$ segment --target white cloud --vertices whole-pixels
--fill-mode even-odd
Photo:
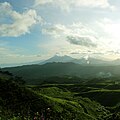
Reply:
[[[104,58],[108,58],[113,59],[118,58],[120,54],[120,47],[119,49],[120,43],[120,35],[119,33],[120,29],[119,25],[120,26],[119,21],[113,21],[109,19],[106,18],[102,20],[98,20],[95,24],[95,22],[88,25],[89,24],[83,24],[79,22],[80,23],[74,23],[71,25],[55,24],[57,25],[49,26],[48,28],[44,28],[42,32],[47,35],[51,36],[53,41],[58,41],[58,43],[51,43],[55,46],[57,46],[57,44],[63,43],[63,48],[61,48],[62,50],[66,47],[68,50],[64,49],[66,50],[66,54],[69,53],[74,53],[71,55],[75,55],[77,52],[79,56],[80,55],[84,54],[85,55],[98,56],[96,57],[104,56]],[[92,51],[93,52],[88,52],[88,51]],[[109,51],[113,51],[114,52],[109,52]],[[55,52],[56,50],[52,51]],[[59,52],[60,50],[56,51]],[[55,48],[53,47],[52,47],[53,49]],[[59,48],[58,46],[57,48]],[[69,44],[70,43],[72,44]]]
[[[47,34],[50,35],[55,38],[62,37],[60,38],[65,37],[65,35],[68,35],[72,33],[72,32],[71,28],[66,27],[65,25],[59,24],[55,24],[55,25],[47,27],[48,28],[43,28],[42,31],[43,34]]]
[[[103,31],[111,37],[118,38],[120,38],[120,32],[119,34],[120,28],[120,20],[114,21],[110,19],[106,18],[103,18],[103,19],[97,22],[97,23],[103,30]]]
[[[48,28],[45,28],[42,30],[43,34],[47,34],[55,38],[56,39],[61,39],[59,40],[63,39],[74,45],[78,45],[86,47],[97,47],[96,40],[97,40],[95,36],[96,36],[96,33],[91,29],[87,26],[86,26],[79,22],[80,23],[74,23],[71,25],[66,25],[66,26],[61,24],[57,24],[52,26]]]
[[[11,64],[24,63],[35,61],[41,60],[43,58],[39,55],[38,57],[37,53],[35,56],[35,54],[33,55],[25,54],[21,54],[17,52],[19,51],[14,49],[14,51],[7,47],[2,47],[4,46],[0,47],[0,66],[3,64],[9,64],[7,63]]]
[[[106,48],[104,49],[107,49],[115,51],[119,50],[120,42],[120,33],[119,35],[120,27],[120,20],[117,20],[119,19],[113,21],[113,20],[106,18],[104,18],[96,22],[97,29],[98,29],[100,30],[98,31],[99,33],[99,38],[101,42],[102,42],[104,47]],[[103,31],[101,32],[103,33],[99,32],[100,31]]]
[[[108,8],[112,10],[116,9],[115,8],[115,6],[112,6],[109,2],[108,0],[35,0],[35,5],[39,5],[50,4],[60,7],[61,9],[69,11],[70,8],[73,7],[82,7],[83,5],[83,7],[98,8]]]
[[[43,28],[42,31],[42,33],[54,36],[54,37],[58,36],[69,35],[79,35],[77,36],[82,35],[92,35],[96,36],[96,32],[89,28],[89,26],[85,25],[80,22],[78,23],[74,23],[70,25],[56,24],[52,26],[46,27],[48,28]]]
[[[37,5],[40,4],[44,4],[51,3],[55,0],[35,0],[35,1]]]
[[[13,10],[11,5],[7,2],[3,2],[5,3],[0,3],[0,17],[2,18],[1,21],[2,19],[2,24],[0,24],[0,36],[12,36],[16,37],[27,33],[30,33],[30,29],[33,25],[38,23],[42,21],[42,18],[41,17],[37,15],[36,11],[32,9],[30,9],[22,13],[19,13]],[[8,17],[12,19],[9,20],[11,20],[10,24],[7,18],[6,20],[6,16],[8,19]],[[4,21],[6,21],[9,23],[4,23]]]
[[[68,43],[69,41],[71,44],[84,46],[87,47],[97,47],[97,46],[92,40],[90,37],[78,36],[67,36]]]

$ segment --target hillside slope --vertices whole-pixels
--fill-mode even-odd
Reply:
[[[64,91],[61,89],[55,87],[51,88],[46,88],[40,87],[41,91],[40,91],[33,86],[32,87],[25,87],[25,86],[21,84],[21,85],[17,83],[13,76],[9,76],[9,78],[4,72],[0,74],[0,103],[0,119],[4,120],[8,119],[21,120],[26,120],[24,119],[33,120],[33,119],[35,116],[40,117],[43,113],[45,118],[51,120],[73,120],[71,119],[80,120],[97,120],[98,118],[101,119],[105,116],[109,114],[109,110],[108,112],[104,107],[97,103],[92,101],[87,98],[83,98],[81,97],[78,99],[73,98],[71,93],[70,92],[68,96],[65,97],[64,95],[69,92],[68,91]],[[53,95],[49,94],[46,94],[48,90]],[[61,98],[56,96],[58,95],[57,94],[61,95]],[[4,76],[4,78],[2,77],[1,76]],[[35,90],[32,89],[35,88]],[[53,93],[54,91],[54,95]]]
[[[70,63],[46,63],[48,64],[40,65],[29,65],[17,67],[9,68],[5,68],[2,70],[7,70],[12,73],[18,76],[23,77],[26,81],[27,83],[32,84],[30,83],[35,83],[36,85],[36,81],[43,82],[42,79],[44,78],[48,78],[54,76],[66,76],[64,75],[73,76],[77,76],[82,78],[86,78],[105,77],[119,77],[120,75],[120,66],[83,66],[78,64]]]

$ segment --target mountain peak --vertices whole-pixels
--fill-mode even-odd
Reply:
[[[44,61],[43,63],[42,61],[42,64],[56,62],[63,62],[63,63],[67,62],[71,62],[75,59],[71,57],[66,55],[63,56],[55,55],[53,57],[49,58],[49,59]]]
[[[57,57],[69,57],[71,56],[65,55],[58,55],[56,54],[52,57],[50,58]],[[73,57],[71,57],[71,58],[72,58]]]

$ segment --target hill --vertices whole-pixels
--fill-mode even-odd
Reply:
[[[55,120],[68,120],[73,119],[78,120],[76,119],[83,120],[89,120],[106,119],[107,115],[111,115],[109,114],[111,113],[98,103],[90,100],[90,99],[81,97],[77,98],[73,97],[73,93],[67,90],[58,87],[32,86],[26,86],[23,84],[19,84],[14,77],[14,76],[9,75],[4,72],[0,72],[0,99],[0,119],[4,120],[8,119],[15,120],[23,120],[27,119],[29,120],[33,120],[34,117],[41,118],[41,116],[46,118],[44,119]]]
[[[5,68],[1,70],[6,70],[15,75],[20,76],[18,77],[23,77],[28,84],[36,84],[41,83],[47,78],[49,78],[55,76],[61,76],[59,77],[66,76],[75,76],[86,79],[89,78],[101,78],[118,77],[119,79],[120,73],[120,66],[89,66],[81,65],[73,63],[46,63],[48,64],[40,65],[28,65],[16,67],[6,68]]]

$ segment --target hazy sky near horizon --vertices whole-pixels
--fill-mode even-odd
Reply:
[[[120,58],[120,0],[18,0],[0,0],[0,64],[19,63],[24,63],[28,62],[41,60],[46,59],[56,54],[61,55],[68,55],[77,58],[84,57],[88,57],[88,56],[97,58],[106,59],[115,59]]]

